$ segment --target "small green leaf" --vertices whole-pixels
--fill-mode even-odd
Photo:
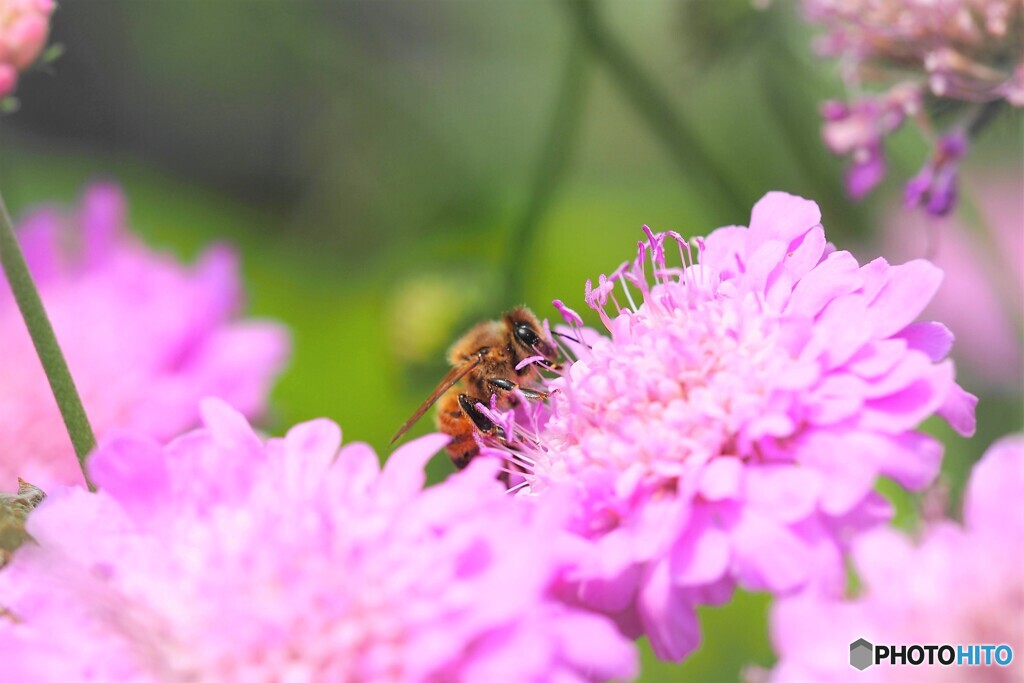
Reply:
[[[0,115],[7,114],[12,114],[16,112],[20,109],[20,102],[15,96],[9,96],[0,100]]]
[[[66,49],[64,45],[60,43],[54,43],[47,47],[40,57],[39,62],[42,64],[51,64],[61,57],[64,53]]]
[[[30,512],[38,506],[45,498],[45,493],[37,487],[19,479],[19,488],[17,494],[0,494],[0,567],[4,566],[10,559],[15,550],[31,538],[25,530],[25,524]]]

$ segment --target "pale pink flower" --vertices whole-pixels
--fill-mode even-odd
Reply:
[[[424,437],[399,448],[382,469],[371,447],[356,442],[339,450],[342,432],[334,422],[319,420],[297,425],[283,437],[262,443],[243,418],[222,402],[207,400],[202,407],[205,428],[163,446],[136,437],[117,437],[100,447],[90,461],[90,475],[100,489],[95,495],[79,488],[56,490],[29,518],[27,530],[39,544],[23,546],[0,574],[0,603],[13,618],[0,621],[0,653],[6,679],[29,681],[238,681],[565,682],[627,678],[636,674],[636,651],[605,618],[562,605],[551,592],[572,557],[571,545],[558,542],[558,509],[518,505],[497,481],[495,464],[483,461],[425,491],[423,465],[446,443],[443,434]]]
[[[885,168],[882,159],[882,138],[899,127],[904,118],[894,118],[889,107],[880,107],[879,103],[894,101],[909,103],[904,112],[913,116],[934,146],[932,158],[906,188],[908,205],[919,205],[932,215],[945,215],[955,204],[957,163],[969,148],[969,138],[978,134],[996,114],[1000,102],[1016,107],[1024,106],[1024,4],[1018,0],[803,0],[805,18],[826,31],[818,42],[819,53],[837,58],[854,100],[846,109],[856,114],[863,138],[872,144],[845,151],[829,141],[837,124],[826,110],[825,139],[833,153],[854,155],[846,183],[851,196],[860,198],[883,178]],[[957,100],[962,117],[943,131],[920,105],[925,91],[935,99]],[[882,96],[863,92],[866,84],[886,89]]]
[[[170,256],[151,251],[127,232],[125,199],[116,185],[98,184],[87,189],[76,215],[68,218],[52,210],[41,210],[27,217],[20,226],[19,239],[92,424],[99,437],[116,428],[126,428],[164,440],[198,424],[197,399],[207,395],[222,397],[247,415],[256,416],[265,408],[270,385],[288,356],[289,344],[285,330],[276,323],[239,319],[243,296],[235,255],[226,247],[211,248],[190,268]],[[58,484],[84,482],[50,388],[7,284],[0,282],[0,487],[15,490],[18,476],[46,490]]]
[[[942,272],[923,259],[895,266],[880,258],[861,267],[851,254],[827,245],[817,204],[778,192],[766,195],[753,209],[749,227],[725,227],[699,241],[699,263],[691,263],[691,248],[675,233],[651,234],[639,246],[639,257],[587,289],[587,302],[600,314],[611,337],[594,336],[576,326],[568,335],[587,344],[573,344],[579,358],[546,388],[554,392],[548,409],[520,414],[504,433],[521,435],[510,450],[492,442],[487,450],[511,459],[524,470],[521,492],[538,496],[569,490],[578,502],[572,530],[592,543],[595,554],[575,573],[574,599],[611,614],[629,636],[646,633],[660,658],[682,660],[699,642],[696,605],[725,601],[735,586],[784,594],[811,586],[824,591],[839,591],[845,583],[842,556],[851,534],[888,516],[888,505],[872,490],[880,475],[917,491],[935,479],[942,455],[940,442],[915,430],[922,420],[938,412],[964,435],[974,431],[974,399],[955,384],[953,363],[945,359],[953,338],[942,324],[915,321],[940,284]],[[665,252],[680,247],[682,265],[669,267]]]
[[[0,100],[13,92],[17,84],[18,74],[30,66],[40,55],[48,37],[50,18],[56,6],[54,0],[0,0]]]
[[[939,219],[916,212],[893,208],[887,213],[883,245],[886,253],[902,259],[928,256],[947,276],[925,314],[946,323],[959,342],[953,352],[959,366],[978,384],[1007,391],[1020,391],[1024,362],[1015,328],[1024,312],[1024,178],[1019,169],[1003,169],[998,175],[983,172],[968,187],[978,212],[976,220],[986,224],[992,245],[986,245],[982,227],[960,213]]]
[[[1024,670],[1024,510],[1019,503],[1024,484],[1024,436],[1007,437],[993,445],[975,467],[966,491],[963,526],[947,520],[928,525],[916,540],[892,529],[878,529],[859,538],[854,545],[854,564],[862,587],[851,601],[810,594],[779,601],[772,613],[772,636],[780,659],[770,679],[777,683],[829,683],[875,681],[1007,681],[1020,681]],[[896,665],[880,663],[860,672],[849,664],[849,645],[861,637],[874,645],[1009,645],[1014,651],[1010,666]]]

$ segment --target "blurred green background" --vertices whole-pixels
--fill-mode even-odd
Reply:
[[[347,440],[365,440],[387,454],[389,438],[444,373],[444,350],[470,323],[524,302],[544,317],[554,314],[549,302],[557,297],[584,314],[583,283],[631,258],[643,223],[693,236],[730,223],[746,223],[751,205],[768,190],[781,188],[820,202],[829,238],[840,247],[877,256],[884,208],[899,200],[901,184],[927,157],[927,145],[913,130],[899,133],[889,148],[893,168],[888,180],[865,204],[847,201],[840,182],[844,162],[829,155],[819,139],[819,101],[844,93],[835,66],[810,54],[811,35],[788,2],[757,11],[748,0],[667,0],[589,4],[547,1],[379,0],[316,2],[293,0],[93,0],[62,5],[55,16],[53,38],[67,49],[48,73],[27,75],[19,89],[21,110],[0,120],[0,186],[14,214],[42,201],[72,203],[90,178],[114,178],[126,186],[134,227],[151,244],[190,258],[211,241],[232,241],[242,253],[251,313],[283,320],[294,334],[294,357],[274,392],[269,432],[311,417],[328,416],[341,423]],[[736,681],[745,665],[771,665],[763,596],[742,595],[725,608],[703,610],[705,646],[679,668],[645,656],[643,681]],[[1021,391],[991,388],[960,373],[965,386],[982,397],[979,435],[966,441],[935,425],[948,445],[946,471],[955,492],[972,463],[995,436],[1021,427]],[[972,169],[1020,165],[1024,136],[1019,115],[993,124],[975,150]],[[885,487],[899,502],[901,523],[912,524],[916,501]],[[451,471],[444,457],[431,464],[435,480]],[[413,433],[431,429],[427,418]]]

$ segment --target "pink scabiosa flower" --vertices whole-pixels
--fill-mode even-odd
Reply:
[[[372,448],[356,443],[340,449],[341,429],[325,419],[297,425],[283,438],[261,442],[242,416],[217,400],[202,403],[204,427],[164,446],[125,435],[111,439],[89,459],[90,476],[100,492],[71,487],[55,491],[29,517],[27,529],[37,543],[21,547],[0,575],[0,602],[10,617],[0,620],[0,652],[6,677],[26,681],[393,681],[397,682],[584,681],[635,676],[635,650],[604,617],[569,607],[553,598],[551,591],[572,552],[557,541],[556,508],[519,506],[496,480],[494,463],[482,461],[438,486],[424,490],[423,464],[446,442],[443,434],[424,437],[399,448],[381,469]]]
[[[914,322],[942,280],[940,271],[925,260],[894,266],[879,258],[861,267],[852,255],[827,245],[818,206],[809,200],[777,192],[766,195],[753,209],[749,227],[724,227],[697,241],[700,262],[691,262],[689,245],[674,233],[648,234],[636,258],[587,289],[587,303],[599,313],[611,337],[598,336],[574,326],[578,360],[550,383],[551,405],[502,429],[522,436],[509,447],[489,447],[524,469],[523,495],[570,491],[578,503],[571,530],[594,545],[594,556],[575,573],[574,599],[614,616],[627,635],[646,633],[659,657],[680,661],[700,640],[695,606],[727,599],[735,585],[782,594],[806,588],[837,592],[845,583],[842,555],[852,534],[888,516],[888,505],[872,490],[879,475],[917,491],[937,475],[943,449],[935,439],[915,431],[921,421],[938,412],[964,435],[974,431],[974,399],[955,384],[953,363],[945,358],[953,339],[938,322]],[[666,252],[679,246],[683,263],[670,268]]]
[[[75,217],[68,218],[53,210],[41,210],[22,221],[19,235],[27,260],[94,429],[100,437],[113,428],[130,429],[165,440],[198,424],[197,400],[206,395],[222,397],[247,415],[256,416],[264,409],[270,384],[284,365],[289,345],[286,333],[277,323],[238,320],[242,296],[235,254],[220,246],[205,252],[194,267],[185,267],[169,256],[154,253],[132,237],[125,226],[126,201],[116,185],[96,184],[87,189]],[[0,487],[14,489],[18,476],[46,490],[57,484],[84,482],[51,391],[7,284],[0,284],[0,439]]]
[[[900,127],[907,114],[913,117],[933,143],[934,156],[907,186],[906,202],[939,216],[949,211],[955,203],[956,162],[967,152],[969,138],[977,135],[1004,106],[1024,107],[1024,4],[1018,0],[803,0],[805,18],[826,30],[818,42],[819,53],[839,59],[844,78],[855,95],[853,103],[846,106],[871,144],[847,150],[830,142],[837,123],[831,113],[841,108],[833,102],[825,108],[825,138],[832,152],[853,155],[853,163],[846,182],[851,195],[858,199],[880,181],[885,172],[881,154],[883,137]],[[934,111],[957,112],[952,125],[942,131],[921,105],[927,95]],[[879,85],[887,90],[881,96],[862,91],[865,84]],[[893,116],[891,102],[900,102],[901,116]]]
[[[0,0],[0,99],[10,95],[16,87],[18,74],[30,66],[40,55],[48,37],[50,18],[55,8],[54,0]]]
[[[780,659],[770,678],[776,683],[888,681],[924,681],[939,683],[948,681],[1009,682],[1024,679],[1024,539],[1024,512],[1019,503],[1024,484],[1024,436],[1016,435],[996,442],[975,467],[966,492],[963,525],[946,520],[927,525],[916,540],[892,529],[880,529],[864,535],[854,543],[854,562],[862,588],[850,602],[811,594],[781,600],[772,611],[772,637]],[[860,672],[849,664],[849,644],[861,638],[875,645],[936,645],[963,646],[975,664],[942,664],[936,651],[931,665],[897,666],[881,664]],[[1010,646],[1013,660],[1006,667],[996,663],[994,648],[988,655],[974,645]]]

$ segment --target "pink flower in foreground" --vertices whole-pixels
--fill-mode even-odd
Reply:
[[[1024,677],[1024,510],[1019,503],[1024,484],[1024,436],[1013,436],[995,443],[974,469],[966,494],[963,526],[947,521],[928,525],[917,542],[892,529],[877,530],[856,540],[853,556],[862,587],[858,597],[850,602],[807,594],[781,601],[773,610],[773,639],[780,658],[771,680],[777,683],[892,681],[1021,681]],[[1011,665],[970,666],[942,665],[897,666],[880,663],[860,672],[849,664],[849,645],[860,638],[881,645],[1008,645],[1014,650]]]
[[[31,65],[40,55],[48,37],[50,17],[56,6],[53,0],[0,0],[0,100],[13,92],[16,86],[19,73]]]
[[[19,239],[94,429],[99,437],[115,428],[127,428],[162,440],[172,437],[198,423],[197,401],[206,394],[221,397],[248,415],[258,415],[265,406],[269,387],[288,355],[287,333],[276,323],[237,320],[242,296],[235,255],[223,246],[207,251],[194,267],[185,267],[169,256],[154,253],[131,237],[125,226],[125,201],[118,187],[99,183],[87,189],[78,213],[71,221],[51,210],[41,210],[22,221]],[[46,378],[7,284],[0,281],[0,487],[15,490],[18,476],[47,490],[56,484],[84,482]]]
[[[90,459],[90,475],[100,489],[96,495],[79,488],[58,490],[30,515],[27,530],[39,544],[23,546],[0,574],[0,603],[14,617],[0,623],[0,654],[7,679],[25,681],[396,681],[466,682],[581,681],[635,676],[635,652],[606,619],[565,606],[548,596],[569,554],[556,540],[554,510],[519,505],[497,484],[494,464],[482,461],[438,486],[423,490],[423,465],[446,442],[442,434],[421,438],[397,450],[381,470],[375,453],[364,443],[339,448],[342,433],[333,422],[318,420],[293,427],[284,438],[261,443],[242,416],[216,400],[202,404],[205,427],[163,446],[128,436],[111,440]]]
[[[845,80],[855,95],[851,105],[829,104],[825,109],[824,137],[833,153],[854,155],[846,186],[853,198],[860,198],[881,181],[885,171],[882,155],[882,138],[900,127],[906,115],[914,115],[923,133],[932,139],[935,152],[920,173],[906,185],[906,204],[921,207],[933,215],[944,215],[955,205],[957,166],[975,136],[992,120],[1004,103],[1018,108],[1024,105],[1024,1],[1019,0],[802,0],[806,18],[826,31],[818,43],[819,53],[839,59]],[[859,129],[861,140],[872,143],[845,150],[831,142],[838,123],[832,113],[842,107],[853,114],[840,118],[841,127]],[[926,93],[939,102],[934,108],[936,112],[960,111],[960,117],[943,131],[921,105]],[[882,95],[864,94],[864,84],[878,84],[887,90]]]
[[[658,656],[682,660],[700,640],[695,605],[725,601],[735,585],[782,594],[809,586],[836,592],[845,584],[842,556],[850,534],[889,515],[888,505],[872,489],[881,475],[917,491],[935,479],[943,453],[938,441],[914,430],[922,420],[938,412],[964,435],[974,430],[974,398],[957,386],[948,353],[953,337],[941,323],[914,322],[939,285],[941,272],[925,260],[894,266],[879,258],[861,267],[852,255],[827,245],[816,203],[782,193],[770,193],[754,206],[749,227],[722,227],[699,241],[700,262],[689,265],[690,250],[676,233],[651,234],[639,247],[639,257],[587,290],[587,301],[601,315],[611,337],[592,336],[563,376],[550,381],[550,414],[533,415],[535,429],[510,451],[490,446],[526,469],[523,491],[540,496],[553,489],[573,491],[578,507],[571,529],[594,544],[597,556],[576,571],[577,600],[615,616],[626,634],[647,633]],[[665,252],[679,244],[684,266],[668,267]],[[528,421],[519,417],[518,433],[530,432]]]

